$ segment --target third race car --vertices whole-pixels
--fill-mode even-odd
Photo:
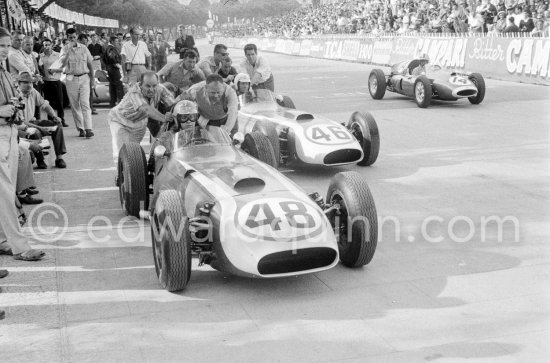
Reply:
[[[429,58],[417,58],[395,64],[391,68],[390,74],[386,75],[382,69],[372,69],[368,81],[369,91],[373,99],[383,99],[386,90],[404,95],[413,98],[420,109],[428,107],[433,99],[449,101],[455,101],[462,98],[467,98],[471,104],[480,104],[485,96],[485,82],[483,76],[478,73],[461,73],[454,71],[446,71],[438,65],[429,65]]]

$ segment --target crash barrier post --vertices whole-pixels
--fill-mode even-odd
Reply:
[[[254,43],[262,51],[317,58],[349,61],[386,66],[419,56],[428,56],[432,64],[462,72],[477,72],[488,78],[536,84],[550,85],[550,37],[530,37],[520,34],[485,35],[481,33],[467,34],[447,34],[440,34],[364,35],[335,35],[313,36],[289,39],[258,37],[229,37],[217,36],[212,43],[223,43],[229,47],[242,49],[246,43]]]

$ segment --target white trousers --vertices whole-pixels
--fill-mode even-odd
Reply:
[[[19,152],[17,141],[17,130],[14,126],[1,125],[0,128],[0,243],[7,243],[11,248],[14,254],[23,253],[31,248],[28,242],[28,238],[22,232],[19,222],[17,209],[15,205],[15,201],[16,183],[18,170]]]
[[[134,142],[135,143],[140,143],[146,133],[147,127],[144,123],[142,127],[131,128],[121,124],[115,121],[111,118],[108,120],[112,136],[113,159],[116,165],[118,161],[119,152],[124,143]]]
[[[66,83],[67,92],[75,124],[78,130],[92,130],[93,127],[92,122],[92,117],[90,105],[90,81],[88,73],[78,77],[74,77],[69,81],[70,76],[67,76]]]

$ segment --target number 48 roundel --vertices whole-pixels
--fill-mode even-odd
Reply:
[[[238,227],[245,235],[263,240],[278,241],[295,241],[308,238],[318,234],[321,228],[320,215],[318,211],[310,205],[301,201],[282,198],[270,198],[266,199],[252,201],[246,204],[238,211],[237,216]]]

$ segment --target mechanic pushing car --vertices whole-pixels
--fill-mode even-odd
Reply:
[[[121,102],[109,112],[108,120],[112,136],[113,157],[116,164],[118,161],[118,156],[120,149],[124,143],[132,142],[139,143],[144,136],[146,131],[148,118],[160,123],[173,121],[173,116],[169,111],[164,115],[157,110],[162,100],[166,106],[170,107],[177,102],[166,88],[159,85],[158,75],[151,71],[142,73],[139,82],[132,86]]]
[[[235,90],[231,87],[225,84],[222,77],[217,74],[212,74],[207,77],[205,82],[201,82],[194,85],[182,94],[181,98],[189,99],[196,102],[198,106],[199,116],[198,122],[201,127],[206,128],[206,126],[215,126],[220,127],[232,135],[236,132],[237,126],[238,100]]]

